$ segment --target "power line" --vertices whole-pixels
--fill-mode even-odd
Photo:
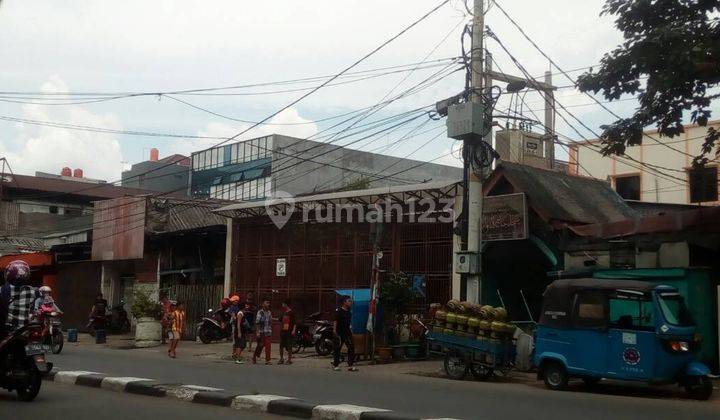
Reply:
[[[0,95],[49,96],[85,96],[98,97],[92,99],[98,99],[109,97],[142,96],[175,95],[196,95],[206,92],[225,90],[231,90],[278,85],[283,85],[313,82],[325,79],[333,75],[322,75],[288,80],[265,82],[251,84],[216,87],[178,90],[162,91],[134,92],[46,92],[0,91]],[[348,78],[373,72],[400,69],[406,67],[413,67],[419,64],[426,64],[429,68],[436,65],[439,66],[448,61],[456,61],[460,57],[447,57],[422,63],[413,63],[390,66],[346,73],[338,78]],[[397,71],[400,72],[409,71],[409,69]],[[393,72],[386,72],[385,74],[393,74]]]
[[[561,73],[575,85],[575,80],[570,77],[561,67],[540,48],[524,30],[502,7],[496,0],[492,0],[505,17],[515,26],[525,39],[529,41],[538,52],[545,58]],[[695,157],[683,151],[674,148],[662,142],[651,135],[643,133],[643,135],[658,143],[663,145],[669,149],[684,155],[695,158]],[[584,92],[587,96],[616,118],[623,119],[620,116],[598,100],[598,99],[586,92]]]

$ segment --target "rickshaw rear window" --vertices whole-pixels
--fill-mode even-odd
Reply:
[[[660,294],[658,299],[660,308],[667,323],[678,326],[691,326],[695,325],[693,318],[684,303],[684,299],[678,294]]]

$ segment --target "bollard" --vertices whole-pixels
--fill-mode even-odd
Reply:
[[[102,344],[106,343],[106,331],[102,329],[97,329],[99,330],[95,330],[95,343],[98,344]]]
[[[68,330],[67,328],[67,341],[73,343],[77,342],[78,334],[78,333],[77,329],[72,328],[74,329],[69,328]]]

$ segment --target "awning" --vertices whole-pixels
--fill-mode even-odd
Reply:
[[[273,198],[261,201],[243,202],[222,207],[212,211],[229,218],[259,217],[268,215],[268,210],[279,210],[296,205],[304,205],[312,207],[324,207],[328,205],[358,204],[363,205],[373,204],[381,200],[388,200],[394,203],[409,203],[410,201],[426,199],[439,200],[443,198],[455,198],[461,186],[459,180],[384,187],[301,196],[289,198]]]

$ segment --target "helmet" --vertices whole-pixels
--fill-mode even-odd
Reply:
[[[230,302],[234,304],[234,303],[238,303],[240,301],[240,297],[237,295],[232,295],[229,299]]]
[[[39,291],[43,294],[48,294],[52,292],[52,289],[48,286],[43,286],[39,288]]]
[[[5,270],[4,276],[6,281],[14,285],[22,285],[26,284],[30,277],[30,268],[28,264],[24,261],[20,260],[16,260],[9,263]]]
[[[223,309],[227,309],[230,305],[230,299],[226,298],[223,298],[220,303],[220,304]]]

